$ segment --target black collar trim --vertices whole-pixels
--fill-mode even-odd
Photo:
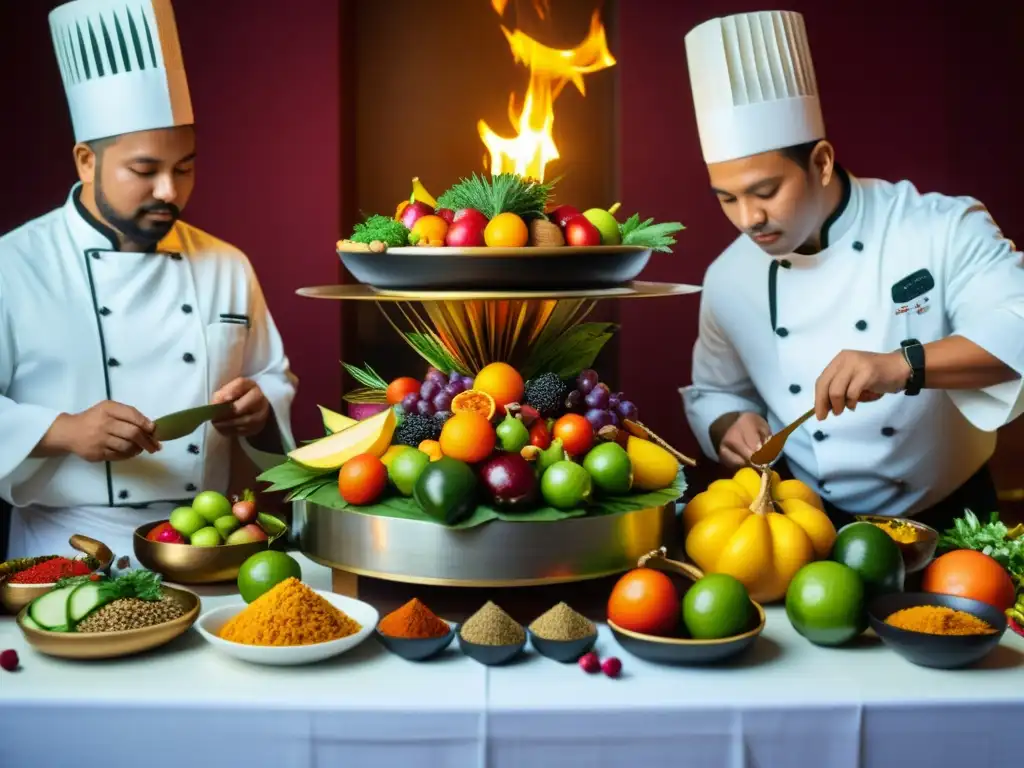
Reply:
[[[81,201],[81,186],[73,191],[73,199],[75,207],[80,216],[92,227],[107,239],[111,244],[111,250],[120,251],[120,244],[117,232],[96,218],[84,205]]]

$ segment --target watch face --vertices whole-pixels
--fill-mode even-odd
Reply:
[[[935,286],[935,280],[928,269],[921,269],[900,280],[892,286],[891,293],[893,302],[898,305],[907,304],[913,300],[922,296],[932,290]]]

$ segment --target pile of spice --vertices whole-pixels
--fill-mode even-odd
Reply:
[[[116,632],[146,628],[174,620],[184,615],[184,610],[179,602],[169,596],[163,595],[157,601],[143,600],[135,597],[118,599],[99,608],[75,626],[76,631],[82,633]]]
[[[902,544],[912,544],[919,540],[920,534],[917,528],[901,520],[894,519],[886,521],[871,521],[871,523],[885,532],[896,542]]]
[[[983,620],[968,613],[941,606],[922,605],[899,610],[887,617],[885,623],[899,629],[921,633],[937,635],[978,635],[995,633],[995,629]]]
[[[288,646],[307,645],[332,641],[353,635],[362,629],[360,624],[293,576],[278,584],[251,603],[223,626],[218,635],[222,639],[247,645],[266,646]]]
[[[16,584],[53,584],[65,578],[88,575],[94,569],[85,560],[56,556],[16,572],[9,578],[9,583]]]
[[[378,629],[381,633],[390,637],[410,639],[422,639],[442,637],[451,632],[448,623],[438,617],[423,603],[419,599],[414,598],[396,610],[384,617],[378,624]]]
[[[492,601],[488,602],[461,625],[460,636],[468,642],[480,645],[497,646],[518,644],[525,642],[525,631],[522,626]]]
[[[574,610],[564,602],[560,602],[532,622],[529,628],[534,634],[543,639],[555,641],[574,641],[593,636],[597,631],[596,626],[587,618]]]

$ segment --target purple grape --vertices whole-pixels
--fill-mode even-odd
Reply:
[[[611,425],[611,415],[605,410],[595,408],[591,408],[586,412],[585,417],[589,421],[595,432],[599,430],[603,427]]]
[[[434,418],[441,422],[445,421],[453,415],[450,411],[446,410],[437,411],[434,415]]]
[[[453,397],[443,390],[433,398],[432,403],[436,411],[446,411],[450,409]]]
[[[438,370],[434,369],[428,373],[425,380],[434,382],[438,385],[438,389],[444,386],[448,383],[448,378]]]
[[[619,415],[616,411],[611,411],[609,412],[611,419],[611,424],[617,427],[621,425],[621,419]]]
[[[593,389],[590,393],[586,395],[585,402],[590,408],[599,409],[607,409],[609,402],[609,398],[608,391],[599,387]]]
[[[473,388],[473,378],[468,376],[463,376],[462,379],[463,391],[468,390]]]
[[[578,390],[571,390],[566,397],[566,408],[571,412],[577,412],[582,410],[584,395]]]
[[[431,378],[431,374],[437,373],[441,373],[438,369],[432,366],[429,366],[426,371],[425,378]]]
[[[449,375],[448,379],[448,383],[452,383],[461,382],[462,376],[458,371],[453,370]]]
[[[608,405],[608,409],[614,412],[621,400],[621,399],[618,393],[609,396]]]
[[[631,401],[623,400],[618,404],[618,411],[622,418],[636,421],[638,413],[637,407]]]
[[[599,383],[599,376],[596,371],[589,369],[581,371],[577,379],[577,387],[584,395],[588,394]]]
[[[402,399],[401,404],[405,412],[411,412],[416,406],[420,399],[420,395],[414,392],[408,394]]]
[[[461,378],[456,381],[454,381],[445,386],[444,391],[452,397],[464,391],[464,387]]]
[[[440,392],[442,385],[438,384],[436,380],[428,379],[422,383],[420,390],[420,397],[424,400],[430,400]]]
[[[432,416],[435,411],[433,404],[428,400],[420,400],[417,404],[416,409],[419,414],[423,416]]]

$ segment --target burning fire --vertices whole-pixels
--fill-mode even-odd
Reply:
[[[510,94],[509,111],[510,122],[517,133],[512,139],[500,136],[481,119],[478,123],[479,134],[490,155],[491,174],[508,172],[543,181],[546,165],[561,156],[553,140],[554,102],[569,81],[585,96],[584,76],[614,66],[616,62],[608,49],[605,29],[600,19],[600,11],[594,11],[586,38],[575,48],[564,50],[554,49],[540,43],[519,30],[510,31],[502,24],[502,30],[517,61],[530,69],[530,79],[521,110],[516,111],[516,93]],[[548,10],[549,0],[532,0],[539,17],[544,18]],[[490,0],[494,10],[501,16],[507,5],[507,0]]]

